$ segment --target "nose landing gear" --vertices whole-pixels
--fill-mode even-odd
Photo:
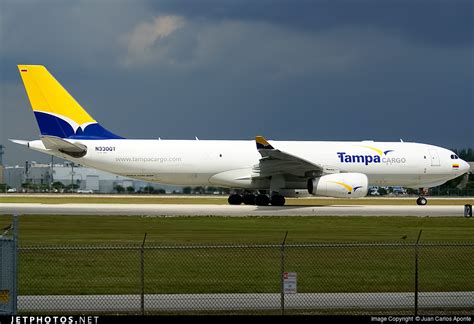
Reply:
[[[427,204],[427,199],[424,197],[422,196],[420,197],[416,200],[417,204],[418,205],[419,205],[423,206]]]
[[[428,201],[427,200],[424,196],[424,195],[428,194],[428,188],[419,188],[419,193],[420,197],[416,200],[417,205],[423,206],[427,204]]]

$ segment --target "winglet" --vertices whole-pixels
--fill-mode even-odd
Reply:
[[[255,138],[257,149],[274,149],[272,145],[270,145],[266,139],[262,136],[256,136]]]

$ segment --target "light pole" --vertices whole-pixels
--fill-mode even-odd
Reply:
[[[75,192],[74,191],[74,162],[71,162],[71,171],[72,169],[71,174],[71,193]]]
[[[54,172],[54,157],[55,156],[51,155],[51,167],[50,174],[51,172],[50,179],[50,192],[54,191],[53,190],[54,176],[54,174],[53,176]]]
[[[2,165],[2,158],[4,153],[5,153],[3,149],[4,149],[4,146],[2,145],[0,145],[0,165]]]

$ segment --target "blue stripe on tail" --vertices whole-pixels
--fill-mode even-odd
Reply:
[[[123,139],[123,137],[114,134],[107,130],[97,123],[87,125],[84,130],[80,127],[75,131],[69,123],[58,117],[42,112],[34,112],[36,118],[42,135],[54,136],[62,138],[79,139],[93,139],[97,140],[102,139]]]

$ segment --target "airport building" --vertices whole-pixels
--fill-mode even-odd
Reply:
[[[42,187],[48,187],[54,182],[60,182],[65,186],[72,184],[77,185],[79,192],[108,193],[115,193],[116,186],[121,186],[125,189],[129,187],[133,187],[135,192],[143,191],[145,187],[152,187],[156,189],[163,189],[168,193],[177,192],[181,192],[182,188],[178,186],[172,186],[146,182],[123,177],[106,172],[69,163],[61,164],[43,164],[32,162],[25,162],[25,165],[5,166],[0,174],[0,183],[5,183],[10,187],[16,189],[17,193],[23,190],[22,184],[29,183],[35,185],[43,185]]]
[[[2,160],[4,152],[3,148],[4,146],[0,144],[0,184],[3,183],[4,183],[3,172],[3,162]]]

